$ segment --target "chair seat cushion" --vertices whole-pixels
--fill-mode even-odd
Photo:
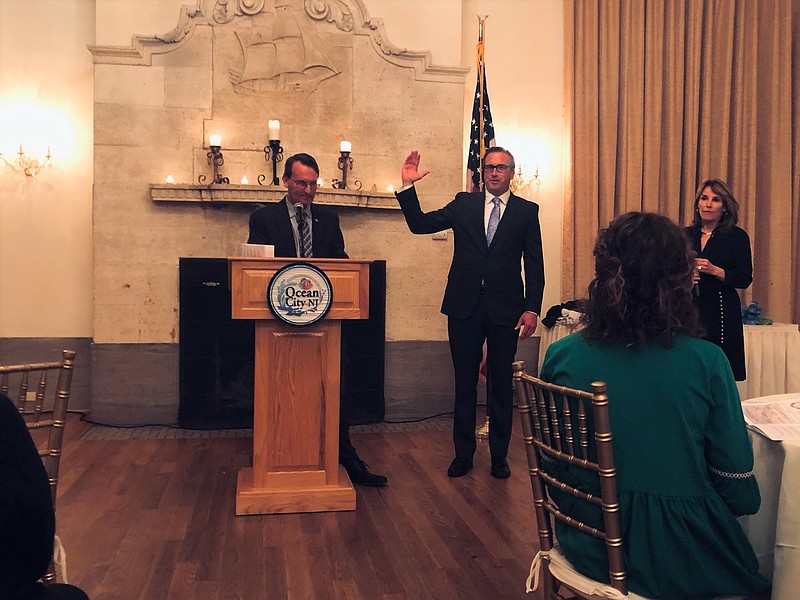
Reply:
[[[630,592],[626,595],[608,584],[602,583],[589,578],[576,571],[569,561],[565,558],[556,545],[549,551],[540,551],[534,556],[526,584],[526,592],[532,592],[538,588],[539,574],[542,567],[542,559],[548,557],[550,561],[550,571],[554,578],[568,586],[588,596],[599,599],[622,600],[652,600]]]
[[[553,577],[571,588],[575,589],[584,594],[598,599],[625,600],[653,600],[630,592],[626,595],[607,584],[601,583],[587,577],[578,572],[560,551],[556,544],[549,552],[540,551],[534,556],[526,583],[526,592],[530,593],[538,589],[540,571],[542,567],[542,559],[548,556],[550,560],[550,571]],[[747,600],[748,596],[727,595],[725,596],[717,596],[712,600]]]

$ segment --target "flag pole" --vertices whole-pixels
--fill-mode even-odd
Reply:
[[[470,141],[467,156],[467,176],[465,190],[471,192],[479,192],[483,190],[483,183],[480,175],[482,159],[487,149],[494,144],[494,130],[491,120],[491,113],[487,88],[487,82],[484,57],[486,22],[488,15],[478,15],[479,27],[478,42],[476,46],[476,61],[477,65],[476,84],[470,127]]]
[[[477,62],[480,113],[479,116],[479,125],[480,155],[481,161],[484,156],[486,151],[484,127],[485,123],[484,104],[485,100],[484,96],[485,84],[484,55],[485,31],[486,20],[489,15],[477,15],[479,25],[478,30],[478,41],[476,50]],[[487,366],[486,379],[486,401],[485,399],[486,413],[484,423],[476,427],[476,438],[482,440],[488,439],[489,435],[489,410],[491,387],[490,374]],[[481,188],[483,191],[484,187],[481,179]]]
[[[485,22],[489,15],[478,15],[479,26],[478,31],[478,41],[476,50],[477,62],[477,67],[479,82],[480,109],[479,128],[480,152],[480,156],[483,157],[486,149],[484,135],[485,135],[484,126],[485,115],[483,110],[484,104],[485,73],[484,66],[484,44]]]

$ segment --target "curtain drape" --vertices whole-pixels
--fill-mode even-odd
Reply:
[[[739,225],[749,233],[753,247],[754,281],[742,300],[755,299],[773,320],[800,322],[800,69],[800,2],[790,0],[565,0],[567,155],[564,212],[564,266],[562,280],[564,299],[582,297],[594,272],[592,250],[598,230],[618,215],[631,210],[656,211],[683,225],[691,223],[695,189],[703,179],[720,178],[728,183],[741,206]]]

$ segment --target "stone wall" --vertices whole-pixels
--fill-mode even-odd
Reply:
[[[254,184],[258,173],[272,174],[263,152],[269,119],[280,119],[284,156],[304,150],[318,158],[324,180],[334,179],[340,140],[353,142],[354,172],[366,189],[384,190],[389,182],[399,187],[399,167],[407,151],[418,147],[431,174],[420,186],[425,209],[442,206],[462,184],[462,124],[465,68],[431,66],[428,53],[399,50],[386,39],[380,20],[370,18],[359,0],[334,0],[311,3],[280,1],[274,5],[207,0],[185,11],[175,29],[163,35],[135,38],[130,48],[91,47],[95,64],[94,233],[94,344],[92,409],[96,419],[114,422],[168,421],[177,411],[178,258],[233,256],[247,235],[247,216],[256,206],[246,204],[154,203],[149,188],[171,174],[179,184],[196,184],[201,176],[211,177],[206,157],[209,134],[221,134],[225,164],[221,170],[237,184],[243,174]],[[387,372],[393,372],[392,357],[429,348],[446,363],[446,322],[439,309],[453,242],[409,234],[400,211],[338,207],[349,255],[387,260],[387,340],[398,347],[387,350]],[[387,405],[426,396],[425,390],[400,387],[387,391]],[[449,388],[449,374],[440,371],[417,383],[430,389]],[[136,393],[118,384],[121,363],[132,367],[123,378],[137,377]],[[159,356],[163,368],[140,372],[153,362]],[[443,397],[442,408],[449,410],[451,398]]]

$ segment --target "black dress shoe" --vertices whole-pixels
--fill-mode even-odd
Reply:
[[[451,463],[446,474],[450,477],[461,477],[467,474],[473,468],[473,462],[472,458],[466,458],[456,457]]]
[[[492,462],[491,471],[491,475],[496,478],[509,478],[511,473],[507,462],[505,458],[499,459],[492,458]]]
[[[388,479],[382,475],[372,473],[368,470],[367,465],[363,460],[356,460],[343,465],[345,468],[353,484],[372,487],[382,487],[388,484]]]

